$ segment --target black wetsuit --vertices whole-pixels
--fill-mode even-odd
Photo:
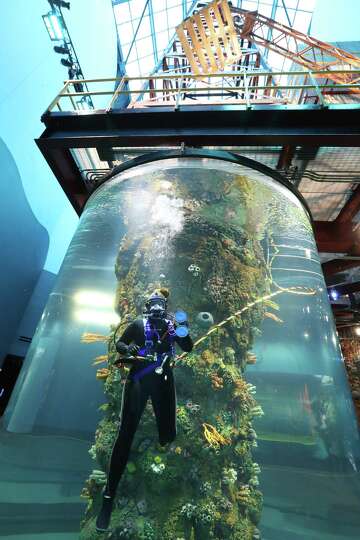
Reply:
[[[133,378],[146,366],[151,363],[137,360],[132,365],[123,392],[119,431],[113,447],[110,463],[108,481],[106,489],[106,493],[113,498],[116,492],[117,487],[127,463],[133,439],[149,396],[151,399],[156,418],[160,446],[174,440],[176,436],[176,395],[173,374],[168,361],[164,365],[162,374],[158,374],[153,371],[142,376]],[[145,332],[143,319],[137,319],[128,326],[116,344],[118,352],[123,353],[127,350],[127,346],[133,343],[141,348],[145,347]],[[171,343],[165,335],[160,344],[154,342],[154,350],[158,353],[166,353],[171,351]],[[184,351],[191,352],[193,345],[190,335],[182,338],[176,336],[175,341]],[[167,324],[165,320],[157,320],[153,325],[161,337],[166,334]]]

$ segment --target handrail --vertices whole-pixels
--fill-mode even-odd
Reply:
[[[114,95],[115,99],[121,94],[135,94],[163,92],[170,93],[179,93],[179,88],[166,88],[166,90],[162,89],[151,89],[125,90],[121,91],[116,94],[113,92],[107,91],[81,92],[67,93],[61,96],[66,97],[83,96],[94,95]],[[318,85],[313,84],[299,85],[284,85],[278,84],[275,89],[307,89],[326,88],[360,88],[360,84],[346,84],[338,85],[340,84]],[[220,89],[230,91],[234,93],[242,93],[246,90],[244,87],[220,86],[212,86],[214,87],[196,88],[190,88],[188,87],[180,90],[180,93],[200,92],[207,91],[218,90]],[[267,85],[247,85],[248,90],[261,89],[266,89],[271,88]]]
[[[270,75],[274,76],[289,75],[308,75],[309,71],[305,70],[287,71],[271,71],[256,70],[252,71],[234,71],[226,72],[228,71],[210,73],[205,75],[203,74],[194,74],[187,72],[179,72],[179,74],[167,75],[166,73],[159,75],[127,76],[108,78],[86,79],[82,80],[82,82],[90,83],[99,82],[111,82],[120,81],[124,79],[127,81],[142,80],[152,80],[187,78],[199,79],[230,76],[237,77],[245,74],[249,76],[265,76]],[[311,70],[311,74],[339,74],[343,73],[352,74],[360,73],[360,69],[343,69],[339,70]],[[75,84],[80,81],[69,80],[68,82]]]
[[[321,92],[325,89],[341,91],[352,90],[351,94],[344,94],[342,104],[346,104],[346,99],[349,95],[352,99],[348,102],[354,105],[354,96],[360,105],[360,69],[354,69],[328,70],[312,70],[280,71],[276,72],[259,70],[245,71],[220,72],[196,75],[186,72],[129,77],[129,76],[95,79],[84,79],[83,83],[92,83],[96,84],[109,82],[118,84],[110,90],[97,90],[77,92],[73,88],[79,81],[69,80],[65,81],[63,87],[47,108],[46,113],[51,113],[56,106],[61,110],[60,101],[67,97],[72,106],[72,110],[78,110],[82,107],[73,98],[82,98],[86,96],[112,96],[110,102],[107,107],[100,107],[110,112],[119,95],[134,95],[130,105],[134,107],[137,102],[136,96],[150,94],[150,102],[172,104],[177,108],[181,105],[182,97],[207,92],[210,99],[219,95],[214,96],[213,92],[222,92],[221,97],[237,96],[242,95],[241,99],[248,108],[260,101],[282,103],[304,104],[306,98],[317,98],[320,107],[328,107],[332,102]],[[345,83],[331,81],[324,83],[321,79],[327,79],[329,74],[339,74],[348,75]],[[138,81],[153,81],[151,86],[130,89],[129,84]],[[303,91],[291,97],[286,95],[281,98],[274,95],[281,90]],[[156,87],[156,81],[177,81],[177,86]],[[255,77],[258,82],[260,77],[271,78],[271,83],[268,79],[265,84],[255,84],[250,80]],[[283,84],[278,78],[274,86],[274,77],[288,78]],[[230,81],[242,82],[242,86],[231,86]],[[304,96],[304,91],[312,90],[313,94]],[[268,91],[254,96],[253,91]],[[304,83],[298,82],[299,75],[304,78]],[[215,84],[218,79],[224,79],[219,84]],[[187,87],[182,86],[184,81],[188,82]],[[149,102],[141,102],[147,106]],[[359,75],[352,80],[354,76]]]

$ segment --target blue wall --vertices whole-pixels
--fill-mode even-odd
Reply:
[[[12,155],[3,141],[0,137],[0,237],[1,259],[0,282],[0,311],[1,315],[0,334],[0,366],[5,356],[9,353],[11,344],[16,337],[18,327],[44,265],[49,247],[49,237],[47,231],[36,219],[30,207],[24,192],[20,175]]]
[[[47,0],[32,0],[30,9],[24,9],[25,2],[16,1],[10,2],[1,2],[2,28],[0,34],[0,50],[7,52],[0,55],[0,71],[3,76],[0,88],[0,136],[3,140],[0,145],[0,242],[2,266],[0,270],[0,367],[4,356],[9,353],[22,356],[28,348],[28,344],[18,339],[21,334],[32,338],[43,308],[78,222],[77,216],[34,142],[44,129],[40,119],[41,115],[60,89],[67,74],[66,68],[60,64],[60,55],[55,54],[41,16],[49,11],[50,6]],[[116,71],[116,31],[111,2],[79,0],[71,3],[71,9],[63,12],[85,75],[91,78],[114,76]]]

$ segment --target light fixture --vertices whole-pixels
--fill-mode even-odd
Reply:
[[[100,291],[83,289],[76,292],[73,296],[74,303],[77,304],[78,308],[74,310],[74,318],[79,322],[84,323],[88,323],[103,326],[108,326],[114,324],[118,324],[120,321],[120,317],[113,311],[114,303],[114,295],[112,294]]]
[[[59,54],[69,54],[69,50],[67,46],[65,45],[59,46],[57,45],[53,47],[54,51]]]
[[[354,330],[354,333],[358,336],[360,336],[360,326],[356,326]]]
[[[104,310],[105,311],[100,311],[96,309],[79,309],[74,312],[74,316],[77,321],[83,323],[90,323],[101,326],[107,326],[119,324],[120,318],[116,313]]]
[[[50,5],[54,5],[60,8],[62,7],[68,9],[70,9],[70,2],[69,2],[62,0],[48,0],[50,4]]]
[[[50,12],[46,15],[42,16],[45,26],[52,41],[56,41],[63,40],[64,38],[63,32],[58,17],[52,12]]]
[[[114,304],[114,297],[112,294],[106,293],[100,291],[92,290],[80,290],[73,295],[73,299],[78,305],[87,306],[95,308],[113,308]]]
[[[72,61],[68,59],[62,58],[60,62],[62,62],[60,63],[66,67],[70,67],[70,69],[73,65]]]
[[[84,92],[84,87],[82,83],[80,82],[76,82],[78,83],[73,83],[73,85],[75,92],[80,93]]]
[[[331,289],[329,294],[330,294],[331,299],[335,301],[339,298],[339,293],[335,290],[337,289]]]

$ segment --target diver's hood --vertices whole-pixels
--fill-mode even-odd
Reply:
[[[161,295],[157,295],[155,294],[149,298],[145,305],[147,313],[152,317],[157,318],[161,317],[160,318],[165,316],[167,305],[166,298]]]

